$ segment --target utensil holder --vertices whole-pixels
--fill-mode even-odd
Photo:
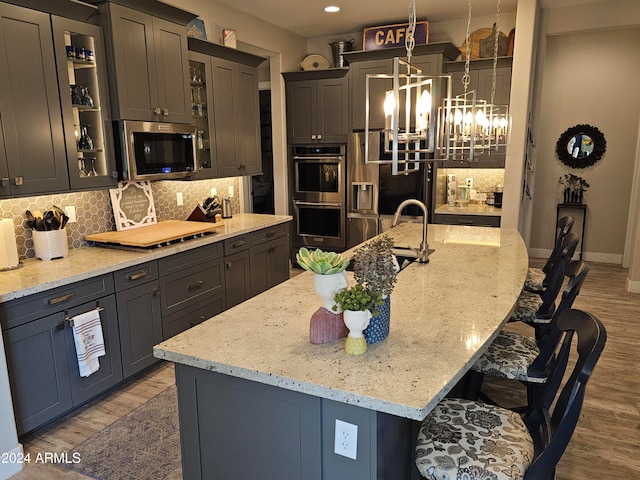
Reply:
[[[33,242],[35,253],[35,257],[44,260],[49,260],[66,257],[68,253],[68,245],[66,229],[57,229],[59,230],[39,231],[33,230],[32,233]]]

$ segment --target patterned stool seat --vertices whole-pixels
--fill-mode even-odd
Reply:
[[[525,282],[524,289],[531,292],[540,292],[544,291],[544,287],[543,283],[545,279],[546,275],[541,268],[529,267],[527,275]]]
[[[536,314],[544,302],[541,296],[532,292],[522,291],[517,300],[517,303],[509,321],[522,321],[528,323],[548,323],[550,320],[537,319]]]
[[[416,447],[416,465],[422,476],[431,480],[459,479],[470,480],[496,480],[521,479],[534,458],[534,446],[532,438],[520,415],[504,408],[464,399],[444,399],[430,413],[421,424]]]
[[[544,383],[547,376],[543,371],[540,377],[530,376],[528,370],[540,353],[540,349],[534,339],[526,335],[501,331],[486,351],[471,368],[486,375],[491,375],[519,381],[537,383]]]

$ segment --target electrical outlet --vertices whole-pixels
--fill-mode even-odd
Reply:
[[[73,223],[77,222],[76,210],[76,206],[66,206],[64,209],[65,214],[69,219],[67,223]]]
[[[473,178],[466,178],[466,184],[469,189],[473,188]]]
[[[356,460],[357,458],[357,441],[358,425],[352,424],[336,419],[335,424],[335,433],[334,452],[339,455]]]
[[[182,192],[177,192],[176,198],[177,204],[177,206],[180,206],[184,205],[183,196]]]
[[[216,187],[212,187],[210,190],[210,196],[212,197],[217,196],[217,189]]]
[[[234,187],[233,185],[229,185],[228,188],[228,195],[229,197],[233,197],[234,195]]]

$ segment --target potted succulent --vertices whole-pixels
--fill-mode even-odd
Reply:
[[[354,286],[340,291],[335,294],[334,301],[335,301],[334,310],[343,310],[344,322],[349,331],[345,344],[345,351],[350,354],[357,355],[365,353],[367,349],[367,342],[362,332],[367,328],[372,317],[377,316],[379,312],[378,308],[382,303],[382,296],[381,292],[374,292],[367,289],[360,283],[356,283]]]
[[[323,300],[323,306],[328,310],[333,309],[333,299],[336,292],[347,287],[346,269],[350,262],[350,259],[336,252],[326,252],[320,249],[310,250],[302,246],[296,255],[297,263],[304,269],[314,273],[314,288],[316,292]]]
[[[394,289],[398,273],[400,269],[396,258],[392,251],[394,241],[387,235],[383,234],[366,243],[354,252],[354,274],[356,281],[364,286],[368,291],[380,293],[382,300],[380,308],[380,314],[371,321],[364,333],[367,343],[375,343],[383,340],[388,336],[390,324],[390,295]]]
[[[310,250],[302,246],[296,256],[297,263],[304,269],[314,273],[313,280],[314,289],[324,304],[312,316],[310,322],[309,339],[311,344],[321,344],[336,340],[347,335],[348,331],[343,320],[342,312],[333,310],[335,294],[347,287],[348,283],[345,270],[351,260],[335,252],[326,252],[319,249]]]

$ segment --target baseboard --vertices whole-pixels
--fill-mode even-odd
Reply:
[[[6,480],[23,469],[24,463],[22,462],[12,462],[13,458],[21,460],[23,457],[23,448],[22,444],[18,444],[18,446],[8,452],[4,452],[0,453],[3,460],[6,458],[7,462],[4,461],[0,462],[0,480]]]
[[[605,263],[618,265],[622,265],[622,254],[610,254],[594,252],[583,252],[583,259],[586,261],[601,263]],[[551,250],[547,249],[540,249],[530,248],[528,251],[530,258],[538,258],[547,259],[551,254]],[[578,259],[578,254],[574,255],[574,259]]]
[[[626,291],[630,293],[636,293],[640,294],[640,281],[633,281],[628,278],[626,280]]]

